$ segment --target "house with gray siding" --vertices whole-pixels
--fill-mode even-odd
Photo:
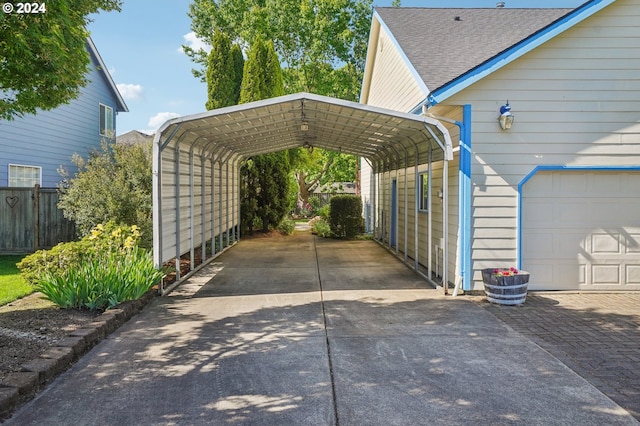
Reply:
[[[389,171],[375,169],[375,165],[362,161],[362,192],[374,236],[395,251],[420,263],[434,277],[467,290],[482,290],[481,269],[513,266],[531,272],[530,290],[640,290],[640,25],[640,3],[636,0],[590,0],[576,9],[450,8],[378,8],[374,10],[361,98],[364,104],[434,117],[446,125],[454,142],[454,159],[407,166]],[[447,239],[431,238],[445,234]]]
[[[89,82],[81,91],[79,96],[68,104],[60,106],[50,111],[40,111],[35,115],[27,115],[8,121],[0,120],[0,187],[32,187],[36,184],[46,187],[55,187],[62,180],[58,170],[62,168],[71,174],[75,173],[76,168],[71,161],[71,156],[76,153],[86,158],[90,152],[100,147],[101,140],[115,137],[117,113],[129,111],[92,40],[88,37],[87,46],[91,59],[90,71],[87,77]]]

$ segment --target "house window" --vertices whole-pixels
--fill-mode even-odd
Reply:
[[[9,164],[9,172],[8,187],[34,187],[36,184],[41,185],[41,167]]]
[[[113,109],[110,107],[100,103],[100,114],[99,121],[100,131],[100,135],[109,137],[113,136],[114,126],[114,122]]]
[[[429,206],[428,204],[429,196],[428,173],[420,173],[419,176],[419,211],[425,212],[429,210]]]

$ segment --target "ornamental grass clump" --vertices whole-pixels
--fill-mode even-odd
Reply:
[[[64,252],[72,252],[74,256],[58,255],[61,250],[52,249],[55,255],[51,255],[46,251],[36,253],[21,266],[22,272],[30,277],[34,284],[35,289],[61,308],[72,308],[96,310],[106,310],[126,301],[139,299],[144,294],[163,277],[163,273],[156,269],[150,252],[139,246],[140,232],[137,226],[118,226],[112,223],[93,228],[89,235],[74,243],[66,243]]]

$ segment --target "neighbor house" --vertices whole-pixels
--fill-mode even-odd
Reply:
[[[62,180],[58,169],[63,169],[72,174],[77,170],[71,161],[72,154],[76,153],[86,158],[90,152],[100,147],[101,140],[115,137],[116,113],[128,111],[127,107],[96,48],[92,40],[88,37],[86,45],[91,58],[90,70],[87,76],[89,82],[80,92],[79,96],[68,104],[62,105],[50,111],[40,111],[35,115],[27,115],[8,121],[0,121],[0,187],[33,187],[36,183],[43,187],[55,187]]]
[[[375,164],[362,162],[362,193],[375,237],[406,258],[417,259],[434,278],[446,271],[446,282],[461,283],[465,290],[482,290],[481,269],[515,266],[531,273],[530,290],[640,290],[640,24],[640,3],[636,0],[591,0],[575,9],[527,9],[376,8],[373,16],[361,103],[437,118],[446,125],[454,142],[454,159],[407,166],[390,171],[371,171]],[[447,222],[446,239],[427,237],[442,235]],[[407,153],[397,152],[399,160]]]

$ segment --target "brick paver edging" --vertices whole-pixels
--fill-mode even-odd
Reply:
[[[106,311],[87,326],[76,330],[64,339],[58,342],[37,358],[22,365],[22,371],[8,374],[0,383],[0,422],[8,418],[17,408],[33,398],[36,394],[72,365],[97,344],[142,310],[158,293],[156,289],[150,290],[140,299],[123,303],[116,308]]]

